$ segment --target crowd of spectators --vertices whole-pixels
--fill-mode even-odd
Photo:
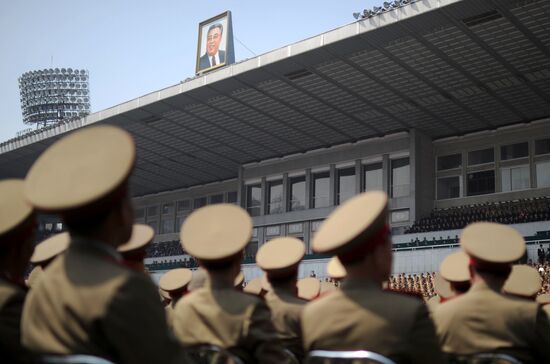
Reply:
[[[550,197],[538,197],[534,198],[510,201],[461,206],[442,209],[434,209],[429,216],[416,221],[412,226],[405,230],[405,234],[448,230],[461,229],[471,223],[481,221],[488,221],[509,224],[525,223],[529,222],[550,220]]]
[[[168,241],[156,243],[151,244],[147,249],[147,258],[166,257],[181,255],[185,254],[179,241],[177,239],[172,241]]]
[[[422,296],[426,300],[437,294],[434,289],[435,272],[425,272],[427,273],[413,274],[403,274],[391,275],[388,288],[394,290],[408,293],[412,293],[418,296]],[[530,265],[537,269],[541,277],[542,283],[542,287],[538,294],[550,293],[550,258],[542,263],[537,263],[529,262]]]

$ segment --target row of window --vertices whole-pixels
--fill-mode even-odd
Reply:
[[[513,144],[500,146],[500,160],[503,161],[529,157],[529,145],[527,141]],[[479,150],[469,151],[467,154],[467,165],[471,166],[496,162],[495,161],[495,149],[491,147]],[[462,158],[462,154],[454,154],[437,157],[437,170],[440,171],[461,168],[463,163]],[[550,138],[546,139],[534,140],[534,154],[535,156],[550,154]]]
[[[209,204],[226,203],[237,203],[237,191],[229,191],[231,192],[217,194],[172,202],[167,202],[160,205],[154,205],[143,208],[136,208],[135,213],[136,221],[150,225],[154,229],[156,233],[164,234],[178,232],[184,219],[194,210]],[[160,215],[159,213],[160,206]]]
[[[246,207],[251,216],[258,216],[262,214],[262,208],[264,214],[276,214],[288,211],[297,211],[312,208],[319,208],[331,206],[330,195],[331,178],[334,178],[334,204],[337,205],[352,197],[357,193],[356,186],[359,182],[361,191],[379,190],[389,190],[391,198],[409,196],[410,172],[409,157],[390,160],[389,185],[387,189],[383,184],[383,167],[381,162],[363,165],[361,167],[361,175],[356,177],[356,166],[335,169],[334,177],[329,171],[316,172],[312,173],[308,181],[305,175],[289,177],[286,187],[283,183],[283,179],[272,180],[266,181],[265,205],[263,201],[262,185],[260,183],[247,185],[245,200]],[[306,184],[310,185],[309,205],[306,201]],[[284,198],[285,187],[288,198]]]
[[[495,181],[495,169],[473,172],[466,174],[466,191],[463,191],[463,184],[462,175],[445,177],[441,177],[437,179],[437,199],[441,199],[458,198],[462,196],[473,196],[487,194],[491,194],[496,192]],[[531,188],[531,175],[529,165],[516,165],[518,166],[504,167],[499,168],[501,185],[501,192],[507,192]],[[535,163],[536,188],[550,187],[550,161]]]

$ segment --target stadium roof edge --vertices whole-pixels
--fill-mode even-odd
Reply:
[[[133,99],[93,113],[83,118],[59,125],[44,131],[38,130],[23,138],[16,138],[0,143],[0,154],[10,151],[29,144],[85,126],[88,126],[106,119],[143,106],[214,83],[263,66],[351,37],[387,26],[392,24],[439,8],[463,0],[425,0],[420,2],[412,3],[374,16],[370,18],[361,19],[333,29],[326,32],[273,50],[235,63],[226,67],[201,75],[196,76],[189,79]]]
[[[326,150],[339,145],[352,145],[401,132],[416,130],[434,140],[454,136],[461,137],[482,130],[496,130],[501,127],[550,117],[550,37],[544,30],[550,26],[550,2],[543,0],[524,2],[513,0],[474,0],[450,1],[422,0],[411,5],[343,26],[330,31],[137,98],[78,120],[67,121],[0,144],[0,178],[23,177],[39,154],[66,132],[98,123],[117,125],[129,131],[136,140],[138,159],[131,183],[135,196],[178,190],[236,178],[240,167],[270,160],[274,161]]]

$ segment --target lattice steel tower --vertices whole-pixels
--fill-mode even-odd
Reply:
[[[24,124],[34,124],[38,127],[66,120],[71,120],[85,116],[90,113],[89,81],[89,74],[87,70],[78,70],[70,68],[48,69],[26,72],[19,79],[20,96],[23,119]]]

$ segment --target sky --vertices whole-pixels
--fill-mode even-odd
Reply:
[[[96,112],[172,85],[194,75],[198,23],[228,10],[232,12],[236,62],[253,57],[355,21],[352,14],[383,3],[376,0],[280,0],[275,2],[246,0],[155,0],[0,0],[0,142],[14,137],[18,131],[28,128],[22,121],[18,83],[18,76],[28,71],[49,68],[64,68],[88,69],[90,76],[90,95],[92,112]]]

